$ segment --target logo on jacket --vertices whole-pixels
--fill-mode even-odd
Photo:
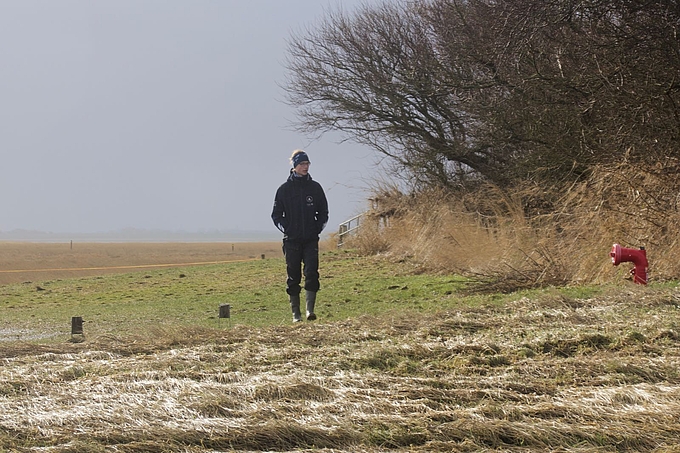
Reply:
[[[309,194],[306,198],[307,205],[313,205],[314,201],[312,196],[310,195]]]

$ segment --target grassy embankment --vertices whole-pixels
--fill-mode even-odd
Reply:
[[[393,451],[678,451],[680,400],[680,294],[675,283],[557,288],[509,294],[473,295],[465,292],[466,282],[457,276],[425,274],[407,261],[394,262],[331,251],[322,255],[323,292],[319,294],[319,321],[292,325],[283,286],[283,261],[278,258],[239,263],[156,270],[109,276],[17,284],[0,287],[4,329],[21,330],[17,337],[45,334],[40,341],[0,341],[0,451],[127,452],[272,450]],[[85,341],[69,342],[70,316],[84,316]],[[232,320],[217,322],[220,303],[232,304]]]

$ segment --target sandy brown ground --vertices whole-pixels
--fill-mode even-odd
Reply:
[[[257,259],[282,256],[280,242],[191,243],[46,243],[0,242],[0,284],[4,284],[116,273],[124,273],[164,266]]]

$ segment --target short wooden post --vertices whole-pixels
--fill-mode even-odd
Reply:
[[[71,322],[71,335],[70,342],[79,343],[84,341],[83,321],[82,317],[72,317]]]
[[[219,307],[218,325],[219,323],[221,326],[221,319],[224,318],[228,318],[230,323],[230,304],[221,304]]]
[[[265,254],[262,254],[261,256],[261,260],[262,258],[264,261],[265,257]]]
[[[83,333],[83,321],[82,317],[72,317],[71,324],[71,334],[74,335],[82,335]]]

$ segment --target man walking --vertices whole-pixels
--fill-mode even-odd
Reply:
[[[290,159],[292,167],[287,181],[280,186],[276,193],[271,217],[276,227],[284,233],[283,246],[287,270],[287,288],[294,322],[301,322],[300,300],[302,273],[304,273],[305,281],[306,320],[311,321],[317,319],[314,312],[316,294],[320,287],[318,265],[319,236],[327,224],[329,216],[327,200],[321,185],[312,179],[309,173],[310,162],[307,154],[301,150],[295,150]]]

